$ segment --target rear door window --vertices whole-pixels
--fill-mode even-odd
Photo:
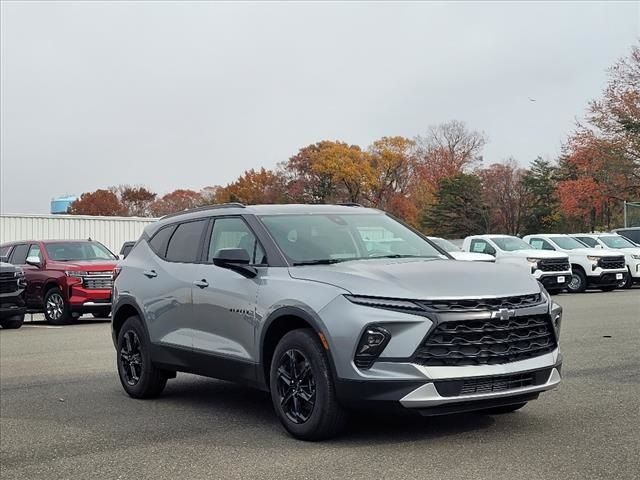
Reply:
[[[495,254],[495,250],[484,240],[471,240],[470,250],[471,252],[478,253]]]
[[[166,260],[174,262],[187,263],[194,263],[198,261],[201,248],[201,240],[209,219],[197,220],[199,221],[186,222],[178,225],[169,242],[166,255]]]
[[[578,239],[579,240],[587,245],[592,248],[597,246],[598,244],[596,240],[589,237],[577,237]]]
[[[29,244],[19,244],[14,247],[10,260],[10,263],[17,265],[24,265],[26,262],[27,255],[29,248]]]
[[[537,238],[532,238],[529,243],[530,243],[533,248],[541,250],[555,250],[555,249],[550,243],[543,239]]]

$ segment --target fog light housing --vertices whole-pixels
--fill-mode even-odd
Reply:
[[[361,369],[369,369],[385,348],[391,339],[391,335],[384,327],[373,325],[365,328],[359,342],[354,360],[355,365]]]

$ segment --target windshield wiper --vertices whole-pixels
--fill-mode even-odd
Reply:
[[[370,259],[389,258],[435,258],[431,256],[410,255],[408,254],[390,254],[388,255],[384,255],[367,257],[363,257],[363,259]]]
[[[338,263],[349,259],[315,259],[313,260],[308,260],[304,261],[296,262],[293,263],[294,266],[315,265],[326,265]]]

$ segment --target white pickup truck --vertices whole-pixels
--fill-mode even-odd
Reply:
[[[450,241],[439,237],[427,237],[433,242],[452,256],[455,260],[470,261],[495,262],[495,258],[490,255],[482,253],[465,252],[459,247]]]
[[[590,286],[598,288],[604,291],[614,290],[626,278],[626,271],[624,258],[622,254],[589,247],[569,235],[557,234],[537,234],[524,236],[524,240],[533,247],[542,251],[553,251],[567,253],[571,262],[572,278],[566,288],[573,293],[580,293]]]
[[[463,242],[463,251],[488,254],[495,257],[496,263],[509,263],[522,266],[535,278],[540,281],[550,292],[564,290],[571,279],[572,274],[568,255],[564,253],[540,250],[535,249],[518,237],[505,235],[477,235],[466,237]]]
[[[598,249],[602,249],[624,255],[627,270],[627,275],[623,282],[619,282],[622,288],[631,288],[634,283],[640,283],[640,246],[638,246],[628,239],[623,236],[613,233],[604,233],[600,234],[573,234],[571,236],[591,247]]]

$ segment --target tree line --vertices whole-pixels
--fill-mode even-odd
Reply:
[[[413,138],[398,136],[382,137],[365,148],[340,141],[324,140],[306,146],[273,169],[260,168],[246,171],[230,184],[206,187],[200,191],[179,189],[161,196],[142,186],[120,186],[83,193],[70,207],[71,214],[139,216],[160,216],[194,207],[225,202],[241,202],[247,204],[276,203],[330,203],[351,202],[382,209],[431,234],[455,238],[478,233],[495,232],[518,235],[529,233],[608,229],[621,225],[623,200],[640,201],[640,46],[635,45],[629,56],[618,61],[609,70],[608,83],[600,98],[589,103],[586,115],[566,141],[560,157],[552,160],[537,157],[524,169],[512,157],[486,166],[481,153],[488,140],[485,133],[471,129],[462,121],[451,121],[430,127],[424,134]]]

